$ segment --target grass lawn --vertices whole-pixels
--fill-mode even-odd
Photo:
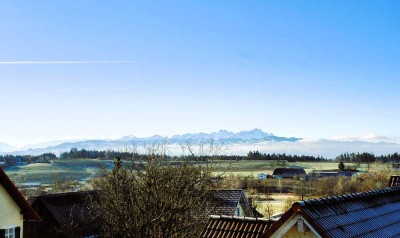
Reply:
[[[257,210],[266,217],[268,217],[268,210],[270,211],[270,215],[275,215],[286,212],[291,206],[291,204],[295,202],[300,200],[300,199],[297,195],[293,194],[270,194],[270,196],[269,197],[273,200],[265,201],[260,201],[256,202]]]
[[[113,165],[111,161],[90,160],[86,159],[76,159],[72,160],[54,160],[49,164],[43,163],[31,164],[23,166],[19,166],[10,170],[6,171],[9,177],[17,183],[28,182],[40,182],[46,184],[51,183],[56,180],[78,180],[82,181],[89,178],[97,173],[102,166],[104,166],[107,168],[112,168]]]
[[[275,168],[282,167],[273,161],[236,161],[232,162],[224,161],[215,161],[215,173],[227,171],[225,172],[232,173],[236,175],[245,176],[249,176],[251,175],[256,176],[260,173],[272,174]],[[338,169],[338,163],[334,162],[296,162],[292,163],[288,162],[285,167],[294,168],[303,168],[308,174],[314,170],[331,170]],[[345,165],[353,166],[355,164],[349,163]]]
[[[33,182],[50,183],[56,179],[67,180],[76,180],[83,181],[95,175],[99,170],[103,166],[110,169],[114,166],[111,160],[76,159],[69,159],[67,160],[55,160],[48,164],[40,163],[21,166],[6,170],[7,174],[16,182]],[[272,161],[214,161],[215,171],[217,174],[225,171],[228,173],[233,173],[234,175],[247,176],[251,175],[256,176],[260,173],[272,174],[274,169],[281,166]],[[287,162],[286,167],[293,167],[304,168],[308,174],[313,170],[324,170],[337,169],[338,167],[338,163],[332,162],[301,162],[291,163]],[[345,164],[349,166],[353,164]],[[361,169],[364,169],[361,164]]]

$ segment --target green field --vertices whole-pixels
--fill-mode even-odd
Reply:
[[[19,166],[10,170],[6,170],[9,177],[18,183],[25,182],[39,182],[47,184],[52,182],[56,180],[77,180],[82,181],[87,179],[93,176],[98,172],[101,167],[112,168],[112,161],[102,160],[80,159],[75,159],[71,160],[56,160],[51,162],[50,164],[42,163],[31,164],[23,166]]]
[[[272,161],[242,161],[232,162],[220,161],[216,161],[216,167],[215,165],[216,172],[220,172],[227,171],[225,172],[236,174],[234,175],[248,176],[250,175],[257,176],[257,174],[262,173],[272,174],[274,169],[282,166]],[[291,163],[286,163],[286,167],[293,168],[303,168],[308,173],[314,170],[329,170],[338,169],[338,163],[334,162],[295,162]],[[353,166],[354,164],[349,163],[345,165]]]
[[[21,166],[12,169],[6,170],[7,174],[16,182],[32,182],[51,183],[56,180],[76,180],[83,181],[92,177],[95,176],[101,167],[113,168],[112,160],[75,159],[70,159],[68,160],[55,160],[48,164],[40,163]],[[223,172],[232,173],[236,175],[247,176],[251,175],[256,176],[261,172],[271,174],[275,168],[280,167],[280,165],[272,161],[237,161],[233,162],[225,161],[213,161],[215,172],[219,173]],[[290,163],[286,163],[286,167],[292,167],[304,168],[308,174],[313,170],[329,170],[338,168],[338,163],[332,162],[302,162]],[[363,165],[358,166],[363,170]],[[354,165],[349,163],[348,165]]]

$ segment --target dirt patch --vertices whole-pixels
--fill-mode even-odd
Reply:
[[[297,195],[293,194],[287,194],[273,193],[275,194],[271,194],[268,196],[264,195],[259,195],[260,199],[256,202],[257,204],[257,210],[266,217],[268,217],[268,212],[272,215],[274,215],[286,212],[291,206],[291,204],[295,202],[295,201],[299,201],[300,199]]]

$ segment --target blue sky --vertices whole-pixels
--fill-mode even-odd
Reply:
[[[310,138],[342,138],[369,135],[399,138],[400,64],[400,3],[396,1],[172,1],[14,1],[2,1],[0,8],[0,127],[0,141],[16,145],[59,139],[94,138],[117,138],[126,135],[147,136],[158,134],[165,136],[190,132],[210,132],[224,129],[235,131],[259,128],[277,135]],[[5,62],[49,62],[104,61],[103,63],[79,64],[5,64]],[[121,63],[111,61],[134,61]]]

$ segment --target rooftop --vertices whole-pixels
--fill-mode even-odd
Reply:
[[[211,195],[210,204],[208,208],[209,209],[208,214],[222,215],[231,216],[235,214],[236,207],[240,203],[248,216],[253,216],[252,211],[250,211],[250,206],[247,199],[244,194],[243,189],[224,189],[220,190],[212,190]]]
[[[295,213],[302,215],[307,222],[323,237],[400,237],[400,187],[389,188],[349,194],[302,201],[294,203],[291,209],[285,213],[279,221],[274,224],[264,237],[268,237],[274,232],[287,220]]]
[[[38,210],[44,210],[38,207],[45,207],[59,225],[69,224],[67,223],[70,222],[71,215],[77,223],[82,223],[82,225],[86,223],[85,219],[90,215],[88,209],[86,205],[90,198],[96,199],[98,195],[98,191],[91,190],[91,191],[74,192],[53,194],[39,196],[32,199],[30,199],[32,206]]]
[[[270,223],[267,219],[257,218],[259,219],[251,218],[242,218],[226,216],[210,216],[210,217],[205,227],[200,236],[202,238],[215,238],[219,237],[230,238],[238,237],[245,238],[254,238],[258,237],[264,233],[268,228]]]
[[[274,168],[273,174],[276,175],[280,175],[284,173],[302,174],[306,174],[305,170],[301,168],[276,168],[275,170]]]

